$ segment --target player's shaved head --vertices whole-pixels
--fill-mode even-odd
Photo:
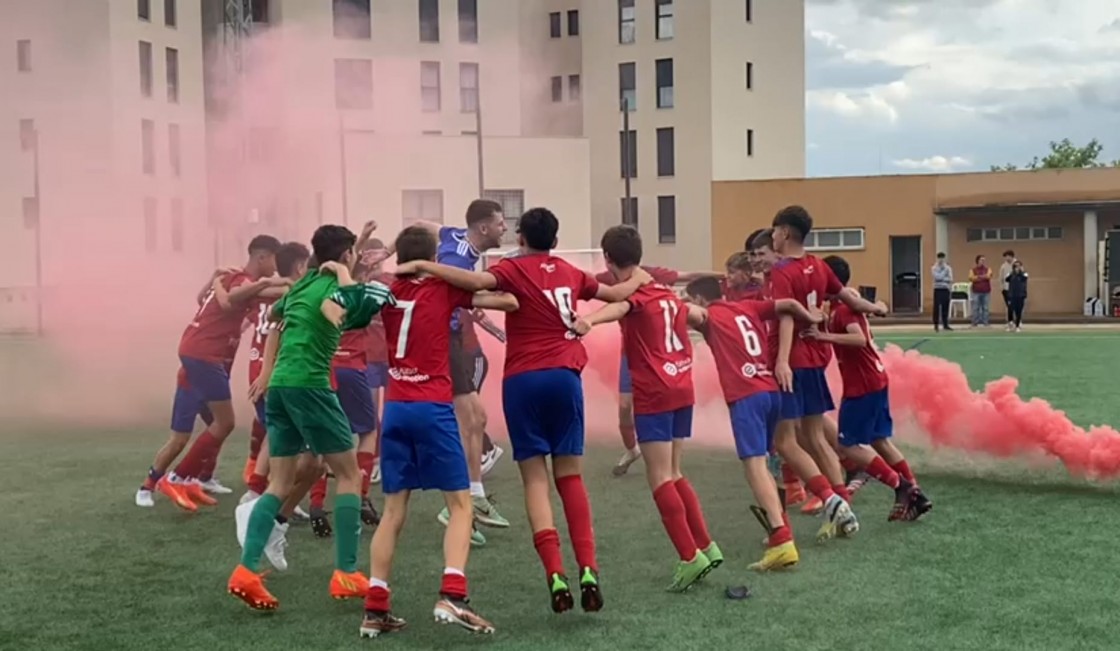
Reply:
[[[502,206],[495,201],[483,199],[476,199],[469,204],[466,214],[466,223],[468,228],[475,227],[486,223],[490,221],[497,215],[502,215]]]
[[[524,246],[532,250],[546,252],[552,250],[556,245],[559,226],[558,220],[554,213],[546,208],[532,208],[524,213],[520,218],[518,224],[518,232]]]
[[[797,242],[803,242],[810,232],[814,221],[805,208],[795,205],[784,208],[778,212],[772,223],[773,228],[783,228],[789,238]]]
[[[276,254],[281,246],[280,240],[270,235],[261,234],[254,237],[250,242],[248,248],[249,255],[264,253]]]
[[[312,249],[315,257],[320,265],[326,262],[337,262],[342,261],[343,257],[350,253],[357,239],[356,235],[346,227],[337,225],[324,225],[317,229],[312,238]]]
[[[282,245],[276,253],[276,260],[277,272],[284,277],[293,277],[300,266],[305,264],[311,256],[310,252],[304,244],[297,242],[289,242]]]
[[[693,280],[686,285],[685,292],[689,297],[703,299],[707,302],[718,300],[722,297],[722,292],[719,280],[711,276],[705,276]]]
[[[638,265],[641,261],[643,252],[641,236],[637,229],[628,225],[620,225],[609,228],[603,235],[601,239],[601,247],[608,263],[612,264],[620,268],[628,268]]]
[[[850,280],[851,273],[849,265],[845,259],[839,256],[831,255],[823,259],[824,263],[829,266],[833,273],[841,283],[846,286]]]
[[[395,246],[397,253],[397,260],[399,264],[416,260],[424,260],[435,261],[437,252],[437,240],[430,230],[422,226],[414,225],[403,229],[396,238]]]

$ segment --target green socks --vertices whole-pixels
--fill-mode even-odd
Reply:
[[[241,560],[241,564],[253,572],[257,572],[260,558],[276,523],[275,518],[282,504],[281,500],[275,495],[266,493],[259,498],[252,511],[249,522]]]
[[[361,506],[360,497],[356,494],[336,494],[334,503],[336,554],[336,569],[349,573],[357,572],[358,566],[358,549],[360,544],[361,530],[360,510]],[[252,531],[252,523],[249,530]]]

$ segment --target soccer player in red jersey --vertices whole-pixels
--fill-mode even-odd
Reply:
[[[575,331],[583,336],[595,325],[618,321],[621,325],[625,355],[633,384],[633,405],[636,437],[645,461],[647,480],[664,527],[679,556],[670,591],[683,593],[723,561],[722,553],[710,536],[698,496],[680,468],[684,441],[691,437],[695,393],[692,376],[692,347],[688,332],[686,308],[675,292],[665,284],[651,283],[641,287],[624,302],[609,304],[579,321]],[[601,246],[609,269],[616,282],[628,281],[641,262],[642,246],[640,234],[632,226],[616,226],[607,230],[601,238]]]
[[[473,515],[468,466],[453,405],[453,386],[448,351],[451,333],[446,324],[455,310],[481,307],[510,311],[517,308],[517,301],[510,295],[469,293],[427,274],[400,276],[390,287],[397,302],[381,313],[391,354],[383,427],[382,471],[385,500],[384,516],[370,543],[371,572],[360,635],[372,637],[404,628],[405,621],[391,613],[389,579],[398,539],[406,518],[409,499],[413,490],[442,490],[449,514],[444,537],[445,567],[433,615],[438,623],[459,625],[473,632],[493,633],[493,625],[473,611],[467,602],[468,587],[465,569],[469,554]],[[437,239],[424,225],[405,228],[397,237],[395,247],[401,265],[413,261],[436,261]]]
[[[503,383],[503,405],[515,461],[519,466],[525,491],[526,507],[538,554],[545,568],[553,612],[569,611],[575,604],[563,566],[559,536],[555,527],[550,499],[548,457],[552,457],[552,471],[563,506],[580,573],[581,604],[585,611],[598,611],[604,605],[599,583],[591,510],[581,473],[584,434],[584,403],[580,374],[587,362],[587,352],[574,331],[577,301],[595,298],[607,302],[623,301],[651,277],[640,269],[627,282],[606,288],[585,272],[549,253],[556,245],[559,225],[556,216],[546,208],[533,208],[520,217],[518,231],[522,255],[501,260],[485,272],[471,272],[438,264],[412,262],[397,269],[402,273],[431,273],[467,291],[500,290],[514,295],[521,306],[506,319],[508,341]]]
[[[888,520],[915,520],[932,508],[932,504],[920,490],[905,458],[891,440],[893,429],[888,393],[888,377],[872,338],[867,318],[835,299],[826,331],[810,330],[806,335],[819,341],[833,345],[843,382],[843,395],[839,412],[839,442],[844,456],[873,477],[895,491],[895,502]],[[828,256],[824,261],[844,286],[850,280],[850,266],[840,256]]]
[[[243,322],[252,308],[252,299],[264,289],[277,283],[270,278],[275,272],[275,255],[281,244],[273,236],[259,235],[251,241],[248,248],[249,260],[242,271],[216,276],[210,284],[219,283],[228,294],[220,300],[212,289],[201,297],[199,309],[181,337],[179,355],[186,381],[178,387],[173,408],[170,437],[158,452],[136,497],[138,506],[153,506],[151,490],[158,489],[184,510],[196,511],[196,502],[217,503],[205,492],[230,492],[211,477],[205,488],[196,478],[213,471],[222,442],[229,436],[235,425],[228,374],[239,344]],[[164,474],[190,441],[196,414],[204,407],[212,414],[213,421],[197,439],[173,474],[182,479],[173,483]]]
[[[760,519],[768,532],[767,549],[761,561],[751,565],[751,569],[762,571],[781,569],[795,565],[799,559],[788,518],[783,508],[777,486],[767,467],[767,461],[780,411],[781,398],[775,379],[764,324],[774,320],[778,312],[793,314],[808,322],[818,322],[824,318],[819,312],[810,312],[796,302],[788,299],[776,302],[747,300],[733,301],[722,299],[720,285],[709,280],[697,280],[687,285],[686,292],[691,302],[688,323],[702,333],[712,352],[724,397],[729,409],[736,450],[743,463],[747,481],[761,509]],[[847,507],[841,502],[833,517],[839,521]]]
[[[366,358],[367,362],[366,374],[378,420],[377,432],[372,452],[372,465],[369,474],[371,484],[380,483],[379,453],[381,437],[380,418],[383,404],[382,391],[388,385],[388,352],[382,318],[379,313],[372,321],[368,329]],[[392,275],[383,271],[383,262],[388,253],[383,241],[372,238],[367,249],[363,252],[359,263],[368,278],[389,286],[397,279]],[[359,463],[364,469],[371,461],[359,450]]]
[[[764,290],[764,286],[761,280],[761,274],[756,273],[755,266],[749,253],[744,251],[732,254],[725,263],[726,275],[721,284],[721,291],[724,299],[732,301],[745,299],[756,300],[760,298]]]
[[[798,336],[795,330],[805,330],[810,324],[795,324],[794,318],[782,315],[780,319],[778,356],[775,375],[782,392],[782,418],[779,423],[777,439],[781,441],[796,437],[813,458],[822,475],[806,476],[805,470],[787,458],[811,491],[828,509],[829,495],[835,493],[850,501],[838,456],[824,434],[824,413],[835,409],[825,375],[825,370],[831,358],[831,349],[828,344]],[[773,222],[774,251],[783,256],[773,267],[770,275],[774,299],[793,299],[810,308],[817,308],[833,296],[861,313],[887,314],[886,305],[866,302],[858,296],[842,291],[843,287],[827,265],[804,250],[804,240],[812,229],[812,219],[803,207],[793,206],[780,210]],[[841,524],[840,533],[850,535],[859,529],[855,518]]]

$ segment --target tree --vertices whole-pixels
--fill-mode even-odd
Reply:
[[[1120,167],[1120,160],[1116,160],[1109,163],[1100,162],[1098,159],[1103,150],[1103,145],[1095,138],[1083,146],[1074,145],[1069,138],[1057,142],[1053,141],[1049,143],[1050,152],[1041,158],[1036,156],[1033,160],[1022,168],[1027,170],[1048,169],[1068,169],[1114,167]],[[991,171],[1015,171],[1021,168],[1013,164],[1009,163],[1001,166],[991,166]]]

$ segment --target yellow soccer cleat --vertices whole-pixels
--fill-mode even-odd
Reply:
[[[794,543],[791,541],[776,546],[767,548],[761,560],[748,566],[748,569],[760,572],[774,571],[788,569],[796,565],[799,561],[799,554]]]

